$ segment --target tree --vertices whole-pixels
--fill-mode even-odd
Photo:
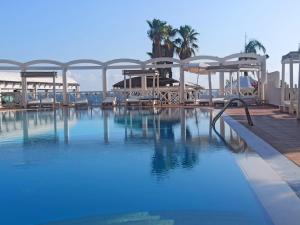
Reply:
[[[255,39],[253,39],[249,41],[245,46],[244,52],[247,53],[253,53],[257,54],[258,51],[262,51],[264,55],[266,53],[266,49],[264,45],[259,41]],[[244,73],[244,76],[248,76],[248,72],[246,70]],[[248,58],[243,58],[244,60],[248,60]]]
[[[162,57],[168,57],[173,58],[175,53],[176,45],[175,38],[177,34],[177,29],[175,29],[170,25],[166,25],[163,40],[162,51]],[[167,73],[169,78],[172,78],[172,68],[163,68],[165,69],[161,69],[161,72],[163,77],[167,77]],[[174,62],[163,62],[167,64],[171,64]]]
[[[265,55],[266,51],[266,49],[264,45],[260,42],[257,40],[253,39],[249,41],[245,46],[245,53],[253,53],[257,54],[258,51],[262,51]]]
[[[197,50],[199,49],[199,46],[197,44],[198,40],[197,35],[198,37],[199,33],[195,31],[192,27],[188,25],[183,25],[185,26],[180,26],[180,28],[178,30],[179,38],[176,39],[177,48],[176,51],[180,59],[185,59],[195,55]]]
[[[148,26],[149,24],[148,36],[152,42],[152,52],[147,52],[147,55],[152,58],[167,57],[173,58],[175,53],[177,53],[180,59],[184,59],[193,56],[198,49],[197,41],[198,41],[197,37],[199,34],[190,26],[186,25],[182,26],[178,29],[175,29],[165,21],[162,21],[158,19],[154,19],[151,21],[147,20]],[[158,70],[161,77],[167,77],[172,78],[172,68],[162,68]],[[172,64],[172,62],[159,62],[159,64]]]
[[[160,19],[154,19],[151,21],[147,20],[148,25],[149,25],[148,36],[152,41],[152,57],[154,58],[161,57],[162,53],[162,42],[165,35],[167,22],[159,20]]]

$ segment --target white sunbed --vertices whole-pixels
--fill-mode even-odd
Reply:
[[[76,109],[87,108],[88,108],[89,104],[87,99],[76,99],[74,105]]]
[[[152,106],[157,105],[160,101],[160,99],[152,96],[140,96],[139,99],[139,104],[142,106]]]
[[[219,97],[217,98],[213,98],[212,101],[213,106],[222,105],[224,106],[227,102],[229,100],[224,99],[226,98]]]
[[[41,102],[41,107],[44,108],[50,108],[54,107],[54,99],[52,98],[44,98],[46,99],[42,99]]]
[[[116,106],[116,97],[105,97],[102,103],[102,106],[112,106],[110,107]]]
[[[140,103],[140,99],[139,96],[129,96],[126,100],[126,106],[137,105],[141,104]]]
[[[196,101],[196,104],[201,105],[209,105],[210,101],[208,98],[199,98],[201,99],[196,99],[195,103]]]
[[[27,103],[27,107],[30,108],[39,108],[41,104],[41,101],[39,100],[29,100]]]
[[[196,102],[196,100],[185,100],[185,104],[187,105],[191,104],[195,104]]]

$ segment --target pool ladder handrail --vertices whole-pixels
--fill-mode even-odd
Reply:
[[[213,117],[212,123],[212,127],[215,128],[216,121],[217,121],[229,106],[231,106],[231,104],[235,101],[239,101],[243,104],[248,123],[249,126],[253,126],[253,122],[251,116],[249,112],[248,105],[243,99],[239,98],[232,98],[214,118]]]

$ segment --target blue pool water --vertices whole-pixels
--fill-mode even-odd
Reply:
[[[77,111],[73,110],[64,110],[36,112],[3,112],[0,117],[0,221],[1,225],[26,224],[136,224],[198,225],[203,224],[249,224],[262,225],[271,224],[238,164],[237,160],[248,154],[244,145],[228,126],[222,123],[217,125],[220,129],[220,133],[230,142],[233,148],[229,148],[210,128],[211,112],[197,109],[128,110],[122,108],[114,110],[103,110],[98,109]]]

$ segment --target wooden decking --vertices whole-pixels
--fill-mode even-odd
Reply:
[[[250,127],[246,125],[247,123],[245,115],[243,108],[232,108],[227,110],[226,113],[243,124],[258,136],[267,142],[275,148],[289,159],[299,166],[300,166],[300,120],[298,120],[294,117],[288,114],[282,113],[276,108],[269,106],[263,106],[250,108],[250,113],[254,123],[254,127]]]

